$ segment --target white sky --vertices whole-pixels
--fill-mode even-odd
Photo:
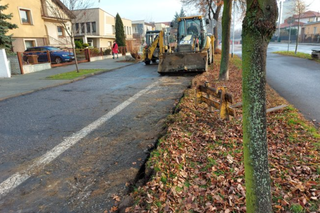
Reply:
[[[133,21],[136,20],[144,20],[148,22],[167,22],[172,21],[176,12],[180,12],[182,5],[179,0],[100,0],[100,3],[96,3],[94,7],[99,7],[111,14],[115,16],[118,12],[120,17],[129,19]]]
[[[320,0],[305,0],[306,5],[307,5],[311,4],[310,5],[308,9],[313,11],[320,12]]]
[[[179,13],[182,6],[180,0],[100,0],[100,3],[96,3],[93,7],[99,7],[111,14],[115,16],[118,12],[121,18],[126,18],[132,20],[144,20],[148,22],[162,22],[171,21],[175,15],[175,11]],[[304,0],[307,5],[310,4],[308,9],[313,11],[320,12],[320,0]],[[199,11],[195,10],[196,11],[186,11],[187,15],[190,14],[195,14]]]

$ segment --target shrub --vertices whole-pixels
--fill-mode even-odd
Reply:
[[[98,48],[91,48],[90,51],[93,56],[96,56],[100,54],[100,49]]]
[[[110,55],[111,53],[111,49],[107,49],[104,51],[104,55]]]
[[[75,47],[78,49],[82,49],[83,47],[83,42],[79,40],[76,40],[75,43]]]
[[[85,48],[89,47],[89,44],[87,43],[83,43],[83,48]]]

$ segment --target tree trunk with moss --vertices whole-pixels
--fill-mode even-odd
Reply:
[[[230,44],[230,34],[231,18],[232,0],[224,0],[224,4],[222,20],[222,35],[221,60],[220,67],[219,80],[228,80],[229,78],[229,64]]]
[[[242,34],[243,47],[242,51],[243,63],[243,134],[244,154],[247,212],[263,212],[265,213],[272,212],[272,206],[269,168],[268,163],[266,124],[266,53],[269,42],[276,28],[276,23],[278,12],[276,0],[247,0],[247,7],[246,16],[243,22],[243,36]]]

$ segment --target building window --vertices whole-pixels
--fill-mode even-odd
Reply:
[[[115,34],[115,27],[116,26],[112,25],[112,33]]]
[[[58,36],[60,37],[64,37],[65,36],[64,29],[62,26],[57,26]]]
[[[81,34],[85,34],[85,23],[81,23]]]
[[[96,33],[96,22],[95,22],[90,23],[92,24],[92,33]]]
[[[25,45],[25,49],[36,46],[35,40],[26,40],[24,41]]]
[[[76,34],[79,34],[79,23],[77,23],[76,22],[75,27]]]
[[[317,32],[317,27],[314,27],[314,31],[313,34],[316,34]]]
[[[31,15],[31,14],[30,10],[24,9],[19,9],[20,17],[22,25],[23,24],[32,24]]]
[[[88,22],[87,21],[86,26],[87,33],[91,33],[91,24],[92,23]]]

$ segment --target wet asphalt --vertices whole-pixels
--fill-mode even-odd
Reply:
[[[142,62],[134,65],[98,75],[68,84],[42,90],[29,94],[0,101],[0,183],[35,162],[44,154],[69,136],[98,119],[128,99],[154,82],[159,82],[156,86],[128,106],[50,163],[32,172],[32,176],[0,199],[0,212],[102,212],[111,208],[115,204],[114,195],[124,196],[137,174],[140,167],[148,155],[148,150],[153,147],[164,128],[166,116],[170,114],[182,95],[184,90],[191,84],[191,77],[177,76],[161,77],[157,72],[157,66],[151,65],[146,67]]]
[[[312,121],[319,126],[320,122],[320,100],[319,96],[320,92],[320,64],[314,61],[310,60],[292,57],[283,56],[276,54],[268,53],[267,62],[267,81],[270,86],[274,89],[283,97],[301,111],[306,118]]]

